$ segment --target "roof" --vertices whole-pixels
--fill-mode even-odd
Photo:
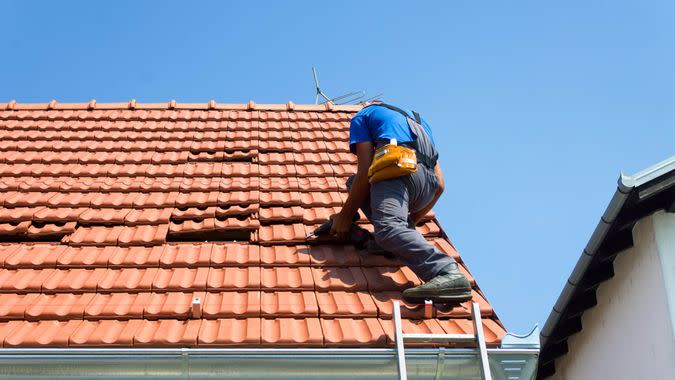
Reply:
[[[173,101],[161,104],[144,104],[133,101],[126,103],[34,104],[0,103],[0,346],[6,347],[392,347],[393,330],[391,300],[401,299],[401,290],[421,282],[413,272],[398,261],[371,256],[329,239],[308,246],[303,237],[340,207],[346,198],[345,179],[355,171],[354,158],[348,150],[348,122],[358,106],[276,104],[183,104]],[[458,260],[474,286],[474,300],[480,303],[488,346],[497,347],[506,331],[431,212],[417,228],[431,243]],[[407,305],[403,312],[405,332],[464,333],[472,330],[468,303],[447,311],[425,316],[424,307]],[[364,218],[358,222],[373,230]]]
[[[620,175],[617,189],[560,295],[541,332],[542,347],[539,363],[538,378],[545,378],[555,373],[555,360],[568,352],[567,341],[568,337],[582,330],[581,318],[584,312],[597,304],[596,293],[597,287],[614,276],[613,262],[618,253],[633,246],[632,228],[637,221],[659,210],[675,211],[675,156],[631,176]]]

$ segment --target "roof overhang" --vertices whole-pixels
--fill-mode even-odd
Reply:
[[[555,359],[568,353],[567,338],[582,330],[581,319],[584,311],[596,305],[596,290],[601,283],[613,277],[614,273],[613,262],[618,253],[633,246],[632,228],[637,221],[659,210],[675,211],[675,156],[631,176],[621,174],[616,191],[563,289],[541,332],[541,357],[539,363],[538,378],[545,378],[555,373]]]
[[[11,379],[99,378],[156,379],[213,379],[217,378],[286,379],[342,379],[355,376],[371,379],[391,379],[397,377],[396,352],[390,348],[358,349],[339,348],[295,349],[270,348],[256,349],[194,349],[190,348],[144,349],[85,348],[81,349],[56,348],[44,349],[27,349],[0,349],[0,377]],[[406,356],[409,379],[474,379],[480,377],[477,351],[473,349],[428,348],[406,349]],[[487,350],[493,379],[532,379],[535,372],[538,352],[537,348],[496,348]]]

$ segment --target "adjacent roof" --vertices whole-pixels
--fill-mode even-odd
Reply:
[[[226,104],[136,103],[33,104],[0,103],[0,343],[1,347],[381,347],[392,346],[391,300],[401,299],[401,290],[421,282],[416,275],[398,261],[372,256],[328,239],[308,246],[303,237],[341,207],[346,197],[345,179],[355,171],[354,158],[348,151],[348,121],[359,106]],[[432,213],[417,228],[431,243],[458,260],[474,285],[474,300],[481,306],[488,345],[497,347],[506,331]],[[405,332],[464,333],[472,330],[468,303],[430,316],[422,307],[407,305],[403,313]],[[359,222],[371,229],[363,217]]]
[[[621,175],[618,181],[618,188],[569,278],[543,328],[541,335],[542,348],[539,363],[538,378],[545,378],[555,374],[555,360],[568,352],[567,341],[568,337],[582,330],[581,318],[584,312],[597,304],[596,290],[601,283],[614,277],[613,261],[618,253],[633,246],[632,228],[637,221],[659,210],[665,209],[675,213],[675,156],[666,160],[632,176]]]

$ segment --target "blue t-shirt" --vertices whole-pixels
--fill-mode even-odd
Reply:
[[[375,142],[379,140],[385,140],[396,139],[398,143],[409,142],[414,140],[409,126],[406,119],[401,113],[382,106],[373,105],[362,109],[351,119],[350,126],[350,150],[355,153],[355,144],[361,142]],[[435,144],[431,130],[428,124],[421,117],[421,124],[429,136],[431,142]],[[413,116],[412,112],[404,109],[412,118]]]

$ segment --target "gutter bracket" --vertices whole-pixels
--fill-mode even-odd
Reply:
[[[445,347],[440,346],[438,350],[437,363],[436,369],[435,380],[439,380],[442,379],[444,367],[445,355]]]
[[[182,376],[185,380],[189,380],[189,353],[187,349],[183,348],[181,348],[181,372]]]

